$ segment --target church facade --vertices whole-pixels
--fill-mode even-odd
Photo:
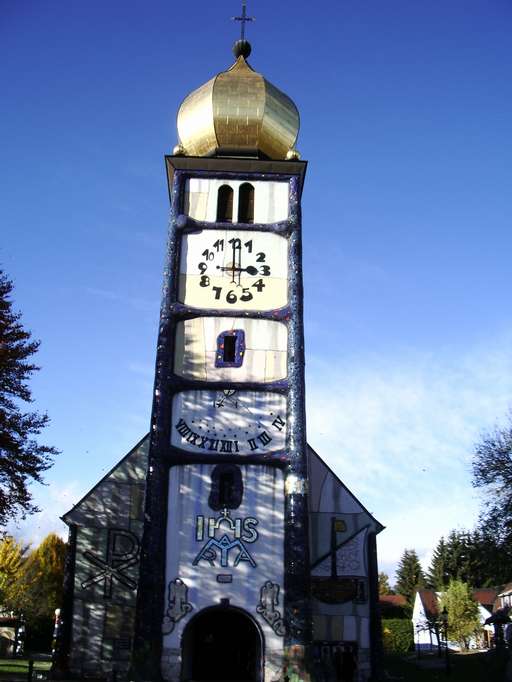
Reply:
[[[59,661],[73,674],[131,676],[129,679],[274,681],[286,678],[313,679],[323,673],[365,681],[375,673],[378,645],[376,534],[383,529],[306,443],[301,247],[301,198],[306,167],[295,149],[300,115],[292,100],[248,66],[250,46],[245,40],[235,43],[235,63],[189,95],[178,112],[179,146],[166,158],[171,214],[157,352],[151,432],[87,495],[63,519],[71,528]]]

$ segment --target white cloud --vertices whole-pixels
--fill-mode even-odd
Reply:
[[[153,301],[136,296],[131,296],[127,294],[123,294],[110,290],[92,287],[86,287],[85,291],[90,295],[126,305],[131,307],[140,312],[155,312],[158,308],[158,304]]]
[[[457,527],[471,527],[476,520],[479,506],[477,493],[471,486],[471,453],[483,430],[490,428],[508,412],[512,396],[511,337],[507,337],[461,354],[458,349],[435,356],[412,352],[389,359],[362,358],[341,360],[335,368],[323,359],[311,358],[308,367],[308,436],[311,443],[362,502],[386,527],[379,539],[379,561],[390,570],[396,564],[405,548],[415,548],[427,566],[432,548],[442,535]]]
[[[46,486],[38,486],[33,490],[34,496],[34,501],[39,507],[41,511],[28,517],[24,520],[7,524],[6,531],[18,540],[36,547],[49,533],[54,532],[67,541],[67,527],[59,518],[80,500],[80,492],[81,487],[76,481],[65,484],[50,483]]]

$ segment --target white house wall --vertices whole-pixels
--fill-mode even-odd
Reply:
[[[168,619],[164,624],[162,672],[166,680],[174,682],[180,679],[180,645],[184,629],[191,618],[205,608],[220,605],[222,599],[229,599],[230,606],[241,608],[255,620],[264,634],[266,663],[265,682],[270,682],[278,671],[283,644],[282,636],[278,636],[258,611],[262,587],[269,582],[279,588],[277,609],[282,613],[283,595],[283,542],[284,538],[283,517],[284,484],[282,472],[274,467],[257,465],[241,466],[244,492],[241,505],[228,513],[231,520],[220,521],[223,512],[213,511],[208,504],[211,487],[211,476],[214,466],[206,463],[171,467],[169,485],[169,505],[167,539],[166,586],[178,580],[182,590],[186,589],[186,598],[189,608],[177,621],[173,621],[173,611],[169,609],[169,590],[166,591],[165,609]],[[209,561],[213,554],[203,553],[211,538],[207,532],[216,519],[219,526],[213,530],[213,538],[217,541],[226,536],[231,543],[237,537],[230,525],[238,523],[242,533],[242,543],[251,560],[246,558],[235,565],[240,547],[229,550],[225,567],[220,564],[222,556],[218,547],[214,550],[216,557]],[[243,528],[249,518],[249,531],[244,537]]]
[[[239,187],[246,181],[227,179],[208,179],[190,178],[187,183],[185,197],[185,213],[197,221],[216,222],[218,191],[221,186],[228,185],[233,189],[233,222],[237,222],[236,218],[239,200]],[[288,182],[260,181],[250,182],[254,188],[254,223],[268,224],[283,221],[288,218]]]

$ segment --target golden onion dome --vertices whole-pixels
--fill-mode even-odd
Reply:
[[[177,119],[177,126],[180,143],[177,148],[183,154],[190,156],[232,155],[237,156],[260,156],[272,159],[283,159],[297,154],[293,148],[299,131],[299,113],[293,101],[261,75],[253,70],[246,60],[251,50],[248,41],[236,41],[234,48],[236,61],[228,70],[220,73],[186,97],[179,108]]]

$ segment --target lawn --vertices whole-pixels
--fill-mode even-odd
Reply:
[[[10,659],[0,659],[0,680],[27,680],[27,677],[29,665],[29,660],[24,658],[16,659],[8,658]],[[51,660],[36,660],[34,663],[34,670],[33,677],[36,681],[39,674],[48,672],[51,666]],[[46,679],[46,674],[44,676]]]
[[[445,663],[444,658],[440,659],[435,655],[424,655],[418,660],[414,654],[403,658],[388,656],[384,658],[384,668],[387,674],[386,679],[404,682],[432,682],[436,681],[465,682],[481,682],[485,680],[503,680],[506,662],[507,651],[504,658],[494,651],[482,653],[478,652],[466,654],[450,653],[450,675],[446,675]]]

